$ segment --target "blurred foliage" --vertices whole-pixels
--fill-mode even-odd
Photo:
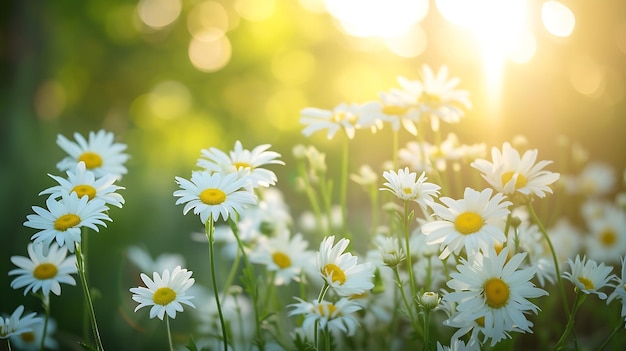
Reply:
[[[213,146],[229,150],[237,139],[249,148],[266,143],[282,154],[287,166],[277,170],[280,189],[289,194],[292,190],[292,145],[309,142],[300,134],[299,110],[309,105],[329,109],[341,102],[361,102],[376,99],[378,92],[397,86],[396,76],[415,77],[421,64],[449,65],[451,74],[461,78],[460,87],[470,91],[474,108],[455,130],[466,144],[483,141],[496,146],[518,134],[525,134],[544,159],[556,158],[556,136],[563,134],[589,148],[592,156],[614,163],[621,169],[626,165],[624,78],[626,72],[625,55],[615,43],[616,31],[626,24],[626,4],[620,0],[576,3],[577,31],[568,40],[538,34],[537,55],[529,64],[507,64],[499,110],[488,107],[478,56],[464,41],[468,34],[443,20],[433,4],[421,25],[428,37],[427,49],[417,58],[400,58],[389,51],[379,40],[352,38],[340,32],[330,14],[309,12],[295,0],[259,1],[269,6],[271,16],[256,22],[239,17],[235,8],[246,1],[219,0],[228,15],[227,37],[232,51],[229,62],[217,71],[203,72],[190,63],[188,17],[201,0],[183,0],[181,14],[171,25],[152,30],[138,20],[135,0],[39,1],[5,0],[0,5],[1,66],[0,117],[0,227],[2,234],[0,273],[13,269],[8,257],[23,254],[33,232],[22,226],[33,205],[44,206],[44,199],[36,194],[54,184],[46,174],[59,174],[54,165],[64,156],[54,142],[58,133],[68,136],[102,128],[115,132],[119,142],[128,143],[129,173],[121,182],[126,203],[123,209],[111,209],[112,224],[89,238],[91,283],[105,297],[95,303],[105,345],[111,349],[135,349],[161,326],[154,320],[132,329],[129,286],[135,286],[138,275],[124,256],[127,245],[144,245],[155,255],[164,252],[181,252],[190,260],[201,257],[198,267],[205,265],[205,247],[194,244],[188,234],[201,229],[196,217],[182,215],[182,209],[174,205],[175,175],[189,176],[201,149]],[[602,64],[608,77],[605,95],[583,96],[570,86],[567,70],[582,52]],[[52,297],[52,313],[58,318],[68,340],[82,332],[80,318],[63,311],[77,308],[81,290],[65,286],[61,297]],[[29,304],[20,291],[10,289],[8,276],[0,274],[1,300],[0,311],[11,311],[20,303]],[[351,147],[356,154],[353,165],[385,158],[370,142],[359,135]],[[312,139],[327,152],[338,146],[316,135]],[[163,344],[163,334],[152,334],[151,346]],[[185,324],[177,319],[173,329],[184,330]],[[200,268],[196,279],[209,278]],[[384,130],[378,140],[390,140]],[[331,164],[336,156],[329,152]],[[298,201],[289,201],[297,209]]]

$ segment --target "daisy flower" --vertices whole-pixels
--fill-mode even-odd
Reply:
[[[615,299],[619,299],[622,305],[621,312],[621,317],[626,317],[626,256],[621,259],[621,277],[616,276],[612,279],[615,283],[614,290],[607,298],[607,304],[609,304]]]
[[[10,270],[8,275],[18,275],[11,283],[12,289],[17,289],[25,287],[24,295],[27,295],[29,291],[35,293],[40,290],[46,299],[51,292],[58,296],[61,294],[61,283],[72,285],[76,284],[75,279],[70,275],[77,273],[76,258],[74,255],[67,257],[67,247],[58,247],[55,243],[50,246],[47,254],[43,254],[43,243],[36,244],[30,243],[27,247],[29,257],[15,256],[11,256],[11,262],[20,268]]]
[[[150,313],[150,318],[157,317],[162,320],[165,313],[171,318],[176,318],[176,312],[183,312],[183,304],[195,308],[191,300],[194,297],[186,295],[186,291],[194,284],[195,279],[191,278],[192,272],[178,266],[171,271],[165,269],[161,277],[157,272],[153,272],[153,279],[143,273],[140,276],[146,287],[131,288],[129,292],[133,293],[132,299],[140,304],[135,308],[135,312],[141,308],[151,306]]]
[[[105,212],[109,209],[102,200],[96,199],[89,201],[88,197],[84,196],[79,198],[75,192],[69,194],[63,192],[59,201],[53,198],[48,198],[46,202],[47,209],[36,206],[31,207],[36,213],[27,216],[27,220],[23,225],[27,227],[41,230],[33,235],[31,238],[34,244],[44,242],[44,253],[55,239],[59,246],[65,246],[70,252],[74,252],[74,246],[81,241],[81,228],[84,227],[90,228],[97,232],[99,231],[98,225],[106,227],[104,220],[112,221]]]
[[[317,321],[319,325],[320,330],[324,330],[327,326],[331,332],[338,330],[343,332],[348,336],[353,335],[356,330],[358,323],[353,313],[363,309],[360,305],[353,301],[344,297],[334,303],[326,301],[319,302],[316,300],[309,302],[303,300],[297,297],[294,298],[300,302],[288,306],[294,309],[288,312],[288,316],[299,315],[304,315],[304,319],[302,327],[306,333],[314,329]]]
[[[439,198],[444,205],[433,202],[429,202],[430,207],[439,219],[423,224],[422,231],[427,237],[426,241],[428,245],[440,244],[441,253],[439,258],[444,259],[452,253],[458,255],[464,247],[469,258],[480,249],[486,250],[497,242],[506,242],[506,237],[498,224],[503,223],[510,211],[506,208],[512,204],[508,201],[504,201],[504,194],[498,193],[492,197],[492,189],[485,189],[480,192],[467,187],[464,193],[464,198],[457,200],[447,197]]]
[[[163,253],[153,259],[149,252],[144,247],[134,246],[127,247],[127,257],[140,271],[148,271],[152,269],[155,271],[162,271],[166,269],[172,270],[177,266],[185,266],[185,259],[181,254],[169,253]],[[206,240],[206,235],[204,234]]]
[[[340,239],[335,245],[334,242],[335,236],[328,236],[321,242],[319,251],[317,254],[317,266],[321,275],[325,282],[340,296],[348,296],[363,293],[373,288],[372,278],[374,277],[374,266],[367,262],[360,264],[357,263],[358,258],[350,253],[344,253],[350,241],[344,238]]]
[[[41,322],[31,325],[32,331],[28,331],[21,333],[9,336],[12,347],[18,350],[27,350],[36,351],[41,349],[41,343],[44,336],[44,320],[42,319]],[[50,317],[46,329],[46,333],[44,343],[44,349],[50,349],[55,350],[59,348],[59,344],[53,337],[57,329],[57,324],[55,320]],[[38,316],[39,319],[43,317]]]
[[[128,147],[124,144],[118,143],[114,143],[114,134],[103,130],[97,132],[90,131],[88,140],[78,133],[74,133],[75,142],[70,141],[65,136],[59,134],[57,138],[57,145],[63,149],[69,156],[57,163],[57,168],[61,171],[67,171],[75,168],[78,162],[83,161],[87,169],[93,172],[97,178],[101,177],[108,174],[112,174],[118,179],[128,172],[124,164],[130,156],[122,152]]]
[[[600,215],[596,216],[586,216],[586,220],[590,235],[585,236],[586,252],[589,258],[607,263],[618,263],[626,252],[626,213],[621,209],[608,203],[607,206],[603,207]]]
[[[362,124],[371,126],[372,130],[375,131],[382,128],[385,122],[389,122],[394,132],[398,132],[401,126],[406,130],[413,135],[417,135],[418,130],[416,125],[419,121],[420,112],[412,103],[412,97],[400,90],[393,89],[389,92],[381,92],[379,95],[380,101],[369,103],[367,108],[362,111]]]
[[[580,255],[577,255],[574,261],[567,259],[571,269],[571,272],[563,272],[562,277],[570,281],[575,287],[575,289],[581,291],[586,294],[595,294],[601,299],[606,299],[607,295],[599,290],[608,285],[611,280],[616,276],[610,273],[614,269],[610,266],[606,266],[602,263],[598,264],[596,261],[583,257],[581,261]]]
[[[251,182],[253,187],[268,187],[275,184],[277,180],[275,173],[261,166],[272,164],[277,164],[284,165],[284,162],[277,159],[281,156],[278,152],[266,151],[272,146],[268,144],[260,145],[251,150],[244,149],[240,141],[235,141],[234,150],[227,154],[216,148],[204,149],[200,150],[202,155],[196,164],[210,172],[232,173],[240,169],[249,169]]]
[[[522,156],[512,147],[510,143],[504,142],[501,152],[498,148],[492,148],[492,162],[482,159],[478,159],[471,163],[471,166],[481,172],[482,177],[497,191],[509,195],[519,193],[525,196],[529,196],[533,195],[542,198],[546,196],[546,193],[552,193],[550,185],[558,180],[560,175],[543,169],[553,162],[545,160],[537,162],[538,149],[528,150]]]
[[[35,325],[39,323],[43,323],[43,319],[41,317],[37,317],[35,312],[30,313],[22,317],[22,313],[24,312],[24,306],[20,304],[11,315],[10,317],[4,317],[0,316],[0,339],[5,339],[14,335],[19,335],[26,332],[32,332]]]
[[[437,342],[437,351],[480,351],[480,346],[474,339],[470,339],[467,344],[462,340],[456,339],[452,339],[450,345],[451,346],[444,346]]]
[[[458,123],[464,115],[463,108],[471,108],[471,103],[469,99],[469,92],[455,89],[460,82],[460,78],[453,78],[449,79],[447,66],[442,66],[436,74],[428,65],[422,65],[421,80],[413,81],[399,76],[398,81],[404,91],[412,97],[414,103],[420,111],[421,115],[427,114],[431,119],[432,127],[435,131],[439,129],[439,120],[449,123]]]
[[[313,251],[306,250],[308,246],[308,242],[303,239],[302,235],[298,233],[290,237],[289,231],[285,230],[277,235],[259,244],[256,249],[250,257],[250,261],[256,263],[265,265],[267,270],[274,274],[274,285],[281,285],[287,284],[292,280],[298,281],[302,268],[306,265],[310,265],[313,261]]]
[[[61,194],[65,192],[70,193],[75,192],[80,197],[87,196],[89,200],[98,199],[102,200],[107,204],[113,205],[121,208],[125,201],[121,195],[115,192],[125,188],[113,184],[117,179],[113,174],[107,174],[97,179],[94,173],[86,169],[85,162],[79,161],[75,168],[75,172],[67,171],[67,179],[49,174],[50,177],[57,181],[59,185],[51,187],[39,193],[39,195],[49,194],[52,198],[57,199],[61,197]]]
[[[242,176],[242,172],[225,174],[193,171],[190,181],[181,177],[174,177],[182,190],[174,191],[173,195],[179,197],[175,204],[180,204],[185,203],[183,213],[187,214],[192,208],[195,215],[199,215],[202,223],[206,223],[211,217],[214,222],[221,216],[225,221],[241,212],[246,205],[256,203],[256,195],[244,188],[249,185],[250,179],[246,176]]]
[[[391,192],[400,199],[404,201],[413,201],[423,206],[425,205],[426,201],[437,195],[440,188],[440,186],[426,181],[427,177],[423,171],[418,179],[416,172],[410,172],[408,166],[403,169],[399,169],[397,173],[394,171],[385,171],[382,176],[388,181],[383,184],[385,187],[378,190],[386,190]]]
[[[379,254],[381,259],[384,264],[392,268],[396,267],[399,264],[407,258],[404,251],[397,238],[393,237],[378,235],[375,239]]]
[[[304,108],[300,114],[300,123],[306,126],[302,132],[307,137],[320,130],[328,129],[327,138],[332,139],[339,129],[343,129],[350,140],[354,138],[356,129],[361,128],[369,122],[362,119],[364,109],[369,109],[370,105],[349,104],[341,103],[332,110],[326,110],[312,107]]]
[[[527,299],[547,295],[546,291],[536,287],[530,281],[535,273],[535,269],[531,267],[519,269],[525,258],[526,253],[518,253],[509,258],[508,247],[503,248],[498,255],[492,246],[485,254],[478,252],[469,260],[461,259],[461,264],[457,265],[458,272],[451,273],[451,280],[447,282],[447,286],[455,291],[445,294],[443,298],[457,304],[456,311],[449,319],[453,324],[458,321],[476,321],[484,327],[483,331],[486,337],[492,339],[492,346],[505,336],[511,331],[516,331],[532,333],[533,323],[526,319],[526,314],[530,312],[537,313],[539,308]]]
[[[585,166],[583,170],[576,176],[569,177],[565,183],[567,191],[572,194],[580,194],[591,197],[598,197],[606,195],[610,193],[614,190],[617,181],[616,177],[616,173],[612,166],[604,163],[596,162],[591,162]]]

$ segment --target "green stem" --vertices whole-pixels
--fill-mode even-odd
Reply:
[[[168,341],[169,345],[169,349],[170,351],[174,351],[172,339],[169,316],[166,313],[166,322]]]
[[[81,242],[77,242],[75,247],[76,251],[77,268],[85,300],[87,304],[87,309],[91,322],[91,327],[93,335],[97,350],[104,350],[100,336],[92,300],[87,280],[86,273],[85,264],[83,255],[81,247]]]
[[[420,330],[416,320],[412,306],[409,303],[405,293],[401,278],[399,272],[399,268],[396,266],[394,270],[396,280],[396,284],[401,294],[402,299],[408,314],[410,322],[415,332],[419,334]]]
[[[404,212],[403,216],[404,236],[406,248],[407,256],[406,260],[409,277],[411,293],[413,297],[417,296],[415,280],[413,273],[412,260],[410,248],[409,210],[409,205],[408,201],[404,201]]]
[[[230,271],[225,282],[225,284],[223,288],[223,292],[222,296],[227,296],[228,292],[229,289],[233,281],[234,281],[235,275],[239,267],[240,255],[241,254],[237,251]]]
[[[530,215],[533,220],[538,227],[543,236],[547,242],[551,251],[555,268],[556,276],[560,291],[564,310],[566,314],[570,314],[569,307],[567,301],[567,296],[565,292],[563,281],[560,273],[559,266],[558,258],[556,252],[547,232],[541,221],[534,210],[534,209],[530,202],[527,206]]]
[[[270,305],[270,301],[273,295],[274,295],[275,287],[274,281],[276,275],[276,271],[272,271],[269,278],[268,282],[268,286],[263,304],[265,311],[271,310]]]
[[[50,307],[49,296],[42,296],[43,307],[45,312],[45,317],[42,336],[41,338],[40,349],[42,351],[45,349],[45,341],[47,333],[48,324],[50,316]]]
[[[319,228],[323,228],[322,214],[318,199],[311,184],[310,178],[306,169],[306,167],[303,162],[299,162],[297,166],[300,174],[305,183],[304,188],[306,194],[317,222]]]
[[[319,321],[315,320],[314,333],[314,348],[315,350],[319,350],[319,336],[318,338],[319,330],[318,332],[319,326]],[[330,286],[329,284],[325,282],[318,296],[318,304],[322,302],[326,293]]]
[[[349,164],[348,160],[349,156],[349,138],[343,138],[343,150],[342,165],[340,197],[340,203],[342,214],[342,232],[344,236],[350,239],[347,229],[347,194],[348,178]]]
[[[603,350],[607,347],[609,343],[614,337],[617,333],[624,329],[625,321],[622,321],[616,325],[612,332],[603,342],[597,349],[598,351],[602,351]]]
[[[327,322],[324,332],[325,344],[325,351],[331,351],[331,341],[329,327]]]
[[[423,316],[424,322],[424,349],[425,351],[429,351],[431,350],[430,339],[430,309],[425,307]]]
[[[563,349],[565,343],[568,337],[572,331],[574,326],[575,318],[578,309],[582,304],[586,298],[587,295],[581,292],[577,292],[572,311],[569,314],[568,321],[565,329],[556,346],[555,345],[555,350],[559,350]]]
[[[215,270],[214,253],[214,227],[213,218],[211,214],[209,218],[205,224],[205,233],[209,242],[209,252],[211,276],[213,288],[214,293],[217,307],[220,324],[222,331],[223,344],[224,350],[228,350],[228,340],[227,331],[221,307],[218,288],[217,287]]]

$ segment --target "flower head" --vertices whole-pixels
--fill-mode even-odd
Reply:
[[[216,148],[205,149],[201,150],[202,157],[198,160],[197,165],[205,169],[210,172],[220,172],[224,174],[236,172],[241,169],[248,169],[250,172],[250,179],[252,187],[267,187],[276,183],[277,179],[275,173],[261,166],[272,164],[277,164],[284,165],[284,162],[278,159],[281,155],[277,152],[267,151],[271,145],[267,144],[260,145],[251,150],[244,149],[240,141],[236,141],[233,149],[229,155]]]
[[[348,336],[353,335],[356,330],[358,323],[353,313],[363,309],[360,305],[353,301],[344,297],[336,302],[323,301],[319,302],[316,300],[308,302],[296,297],[299,302],[288,306],[294,308],[288,313],[290,316],[297,315],[304,315],[304,319],[302,327],[305,331],[312,330],[317,322],[322,330],[328,326],[329,330],[333,332],[338,330],[343,332]]]
[[[388,181],[384,183],[385,187],[379,189],[389,191],[393,193],[400,199],[406,201],[413,201],[421,205],[425,205],[426,200],[431,198],[437,195],[440,188],[440,186],[426,181],[427,177],[423,171],[417,179],[417,173],[409,171],[408,166],[403,169],[399,169],[397,173],[394,171],[385,171],[382,176]]]
[[[110,174],[114,175],[118,179],[128,172],[124,164],[128,160],[129,156],[123,152],[128,147],[124,144],[118,143],[114,143],[114,134],[103,130],[96,132],[90,131],[88,140],[78,133],[73,134],[76,142],[72,142],[62,135],[59,134],[57,138],[57,144],[69,155],[57,164],[57,168],[61,171],[71,170],[75,168],[77,163],[81,161],[85,163],[87,169],[93,172],[97,178]]]
[[[37,317],[35,312],[30,313],[22,317],[22,313],[24,312],[24,306],[20,304],[15,310],[10,317],[4,317],[0,316],[0,339],[5,339],[11,336],[33,331],[33,326],[38,323],[42,323],[44,319]]]
[[[526,151],[522,156],[508,142],[504,142],[501,152],[498,148],[492,148],[492,162],[482,159],[478,159],[471,163],[471,166],[481,172],[483,177],[496,191],[511,195],[518,193],[524,196],[529,196],[533,195],[541,198],[545,197],[546,193],[552,193],[552,189],[548,186],[558,180],[560,175],[543,169],[552,162],[544,160],[536,162],[538,151],[535,149]]]
[[[44,253],[55,239],[59,246],[65,246],[70,252],[74,252],[74,246],[81,241],[81,228],[86,227],[90,228],[97,232],[100,231],[98,225],[106,226],[103,220],[112,221],[105,212],[109,209],[105,206],[104,200],[95,199],[90,201],[87,196],[79,198],[75,192],[69,193],[63,192],[59,201],[53,198],[48,198],[46,202],[47,209],[36,206],[31,207],[37,213],[28,215],[24,226],[40,230],[31,237],[34,244],[44,242]]]
[[[581,261],[580,255],[577,255],[574,261],[567,259],[571,269],[571,272],[563,272],[562,277],[573,283],[576,289],[586,294],[595,294],[601,299],[606,299],[607,295],[599,290],[608,285],[608,284],[615,276],[611,274],[612,268],[611,266],[606,266],[602,263],[598,264],[596,261],[583,257]]]
[[[164,270],[162,276],[155,272],[152,279],[142,272],[141,277],[146,287],[131,288],[129,292],[133,293],[132,299],[140,304],[135,308],[135,312],[143,307],[152,306],[150,310],[150,318],[157,317],[162,320],[166,312],[170,318],[176,318],[176,312],[183,312],[183,304],[196,308],[190,300],[194,297],[186,295],[186,291],[194,284],[195,279],[191,278],[192,272],[178,266],[171,271]]]
[[[332,110],[325,110],[311,107],[305,108],[301,111],[300,118],[300,123],[306,126],[302,132],[307,137],[320,130],[328,129],[327,138],[332,139],[339,129],[343,129],[349,139],[354,138],[355,130],[362,127],[363,121],[361,121],[363,115],[362,110],[370,107],[366,105],[352,104],[341,103]]]
[[[380,236],[376,236],[376,244],[381,257],[383,263],[391,268],[395,267],[407,258],[402,247],[399,243],[398,239],[394,237]]]
[[[509,211],[507,207],[512,204],[504,199],[503,194],[497,193],[492,197],[492,189],[485,189],[480,192],[468,187],[465,190],[463,199],[455,200],[448,197],[443,197],[439,200],[447,206],[432,202],[428,203],[439,219],[425,223],[422,227],[422,231],[427,236],[426,241],[428,245],[439,244],[442,250],[440,257],[445,259],[451,253],[459,254],[461,249],[465,248],[467,255],[472,255],[480,249],[485,250],[496,242],[505,242],[506,238],[502,230],[497,226],[498,222],[503,222]]]
[[[49,249],[47,254],[43,254],[43,243],[35,244],[29,243],[27,247],[29,257],[15,256],[11,256],[11,262],[20,268],[10,270],[8,275],[18,275],[11,283],[12,288],[17,289],[25,287],[24,295],[27,295],[29,291],[35,293],[41,290],[42,294],[47,298],[51,292],[58,296],[61,294],[61,283],[72,285],[76,284],[75,279],[70,275],[77,273],[76,262],[76,258],[74,255],[67,257],[67,248],[52,244]]]
[[[320,249],[317,255],[317,265],[323,279],[339,296],[349,296],[355,294],[360,294],[373,288],[372,278],[374,277],[374,266],[367,262],[360,264],[357,263],[357,257],[348,252],[344,253],[349,243],[348,239],[342,238],[334,245],[335,236],[328,236],[320,243]]]
[[[614,291],[607,297],[607,304],[611,303],[615,299],[619,299],[622,305],[621,312],[621,317],[626,317],[626,256],[621,259],[621,276],[616,276],[613,278],[614,284],[615,282]]]
[[[14,334],[9,337],[12,347],[18,350],[26,350],[35,351],[41,349],[42,342],[42,338],[44,338],[44,320],[42,316],[38,314],[37,318],[41,321],[31,325],[31,331],[25,331],[18,334]],[[45,339],[43,340],[45,349],[57,350],[60,344],[55,340],[54,335],[57,329],[57,323],[52,317],[48,321],[45,333]]]
[[[256,203],[256,195],[244,188],[249,185],[250,179],[239,172],[226,174],[194,171],[190,180],[179,177],[174,178],[182,189],[174,192],[174,196],[178,197],[176,204],[186,203],[182,213],[187,214],[192,208],[195,214],[200,215],[200,220],[205,224],[211,217],[214,222],[221,216],[223,220],[227,220],[232,217],[241,212],[246,205]]]
[[[279,285],[287,284],[292,280],[298,281],[304,266],[309,265],[313,262],[313,251],[306,250],[308,246],[308,242],[304,240],[301,234],[296,234],[290,238],[289,231],[285,230],[277,235],[259,244],[256,249],[250,257],[250,261],[265,265],[268,271],[275,272],[274,284]]]
[[[75,192],[80,197],[87,196],[90,200],[95,199],[99,199],[103,201],[107,204],[113,205],[121,208],[124,201],[123,197],[115,191],[123,189],[123,187],[114,185],[114,182],[118,179],[112,174],[107,174],[97,179],[94,173],[86,169],[85,162],[79,161],[76,166],[73,173],[71,169],[67,171],[67,179],[49,174],[50,177],[57,181],[59,185],[51,187],[39,193],[39,195],[50,194],[51,198],[59,199],[64,192],[70,193]]]

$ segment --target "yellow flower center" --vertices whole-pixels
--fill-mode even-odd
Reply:
[[[464,212],[459,215],[455,220],[454,224],[456,231],[460,233],[465,235],[474,233],[480,230],[484,224],[483,219],[479,214],[472,212]]]
[[[79,198],[81,198],[86,195],[88,196],[89,200],[93,199],[96,195],[96,189],[91,186],[86,184],[81,184],[83,185],[77,185],[73,187],[72,191],[76,193],[77,194]]]
[[[201,192],[199,197],[202,202],[208,205],[217,205],[223,203],[226,199],[226,194],[222,190],[215,188],[208,188]]]
[[[319,304],[317,307],[319,314],[322,316],[331,317],[335,310],[336,310],[336,306],[335,305],[331,303],[326,303],[328,304]]]
[[[324,274],[330,276],[332,280],[332,282],[339,282],[341,286],[344,282],[345,284],[346,278],[345,274],[341,268],[334,264],[330,263],[324,266],[323,270],[322,270]]]
[[[480,326],[483,327],[485,326],[484,322],[485,324],[485,317],[483,316],[478,318],[474,321]]]
[[[54,229],[58,231],[65,231],[70,228],[74,227],[79,224],[80,224],[81,220],[81,219],[78,215],[72,214],[64,214],[55,220],[54,225]]]
[[[167,305],[176,299],[176,292],[174,292],[171,288],[167,287],[162,287],[158,289],[154,292],[153,298],[153,302],[160,305],[164,306]]]
[[[611,228],[607,228],[601,232],[599,237],[601,244],[608,247],[612,246],[616,243],[617,239],[617,235],[613,229]]]
[[[233,165],[234,165],[236,169],[248,168],[252,169],[254,168],[253,166],[246,162],[234,162]]]
[[[281,252],[276,252],[272,254],[272,258],[275,264],[281,268],[282,269],[284,269],[291,266],[291,261],[289,256]]]
[[[34,269],[33,274],[34,277],[40,280],[44,280],[52,278],[56,276],[58,271],[57,266],[53,264],[49,263],[41,263]]]
[[[357,117],[357,116],[351,113],[347,112],[337,112],[333,114],[332,119],[333,122],[338,123],[345,121],[352,124],[356,123]]]
[[[590,290],[595,289],[595,287],[592,281],[589,279],[581,276],[577,278],[579,282],[583,284],[585,290]]]
[[[523,187],[527,185],[527,181],[526,177],[521,174],[518,173],[517,178],[515,184],[515,188],[518,189]],[[515,174],[515,172],[511,171],[502,174],[501,178],[503,186],[507,184],[513,177]]]
[[[498,278],[491,278],[485,283],[484,288],[484,292],[486,299],[487,305],[493,308],[500,308],[506,305],[509,299],[510,291],[509,286],[505,282]]]
[[[87,169],[93,169],[101,166],[103,161],[100,155],[94,152],[87,151],[78,157],[78,161],[82,161],[84,162]]]
[[[28,344],[33,343],[36,339],[34,332],[30,331],[28,332],[24,332],[20,334],[20,338],[24,343]]]
[[[403,192],[408,195],[412,194],[413,193],[413,189],[409,187],[405,187],[404,189],[403,187]]]
[[[392,105],[383,105],[382,111],[385,115],[396,116],[401,116],[407,113],[408,109],[407,107]]]
[[[428,93],[425,91],[423,91],[419,99],[419,103],[423,104],[432,105],[438,105],[442,103],[442,99],[441,98],[438,94],[434,94]]]

